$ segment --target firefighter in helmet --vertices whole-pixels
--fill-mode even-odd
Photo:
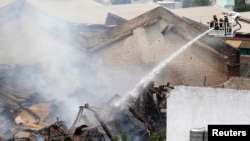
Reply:
[[[213,28],[214,26],[214,21],[212,19],[210,23],[210,28]]]
[[[224,21],[225,33],[226,36],[227,32],[231,32],[231,29],[230,29],[228,17],[225,15],[224,17]]]
[[[219,20],[219,24],[220,30],[223,30],[224,25],[224,21],[221,17]]]
[[[218,22],[217,16],[215,15],[213,15],[213,18],[214,22]]]
[[[214,28],[215,30],[219,30],[218,20],[216,15],[213,15]]]

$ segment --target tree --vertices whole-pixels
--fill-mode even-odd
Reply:
[[[192,6],[207,6],[211,5],[211,4],[210,0],[194,0],[192,4]]]
[[[245,3],[245,0],[236,0],[235,2],[234,11],[238,12],[249,11],[250,11],[250,5]]]

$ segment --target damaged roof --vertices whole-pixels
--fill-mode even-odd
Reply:
[[[98,49],[102,47],[127,37],[133,34],[133,30],[140,27],[144,27],[151,24],[159,22],[161,20],[167,23],[163,28],[162,32],[164,32],[169,29],[172,28],[176,29],[176,31],[180,31],[179,34],[188,35],[190,40],[192,37],[197,36],[203,32],[205,30],[201,30],[189,23],[185,20],[181,18],[171,11],[165,8],[161,7],[158,7],[137,17],[113,28],[113,29],[109,30],[98,35],[95,38],[91,39],[85,47],[90,49],[93,50]],[[203,37],[200,41],[219,52],[220,53],[226,56],[230,56],[235,53],[235,49],[234,49],[230,46],[229,45],[224,43],[222,40],[207,36]]]
[[[93,38],[89,38],[82,47],[87,48],[88,51],[93,52],[93,56],[102,57],[103,62],[109,65],[123,68],[134,67],[149,69],[173,54],[179,49],[193,39],[208,30],[206,29],[201,29],[185,19],[181,18],[171,11],[163,7],[158,7],[133,19],[127,21],[109,30],[97,35]],[[209,85],[214,85],[223,82],[227,79],[226,74],[233,74],[231,70],[228,71],[226,65],[227,60],[225,59],[238,54],[237,50],[224,42],[223,40],[206,35],[197,41],[181,55],[180,55],[171,63],[175,64],[168,69],[168,67],[164,67],[163,73],[166,72],[166,74],[161,74],[158,76],[165,76],[158,79],[162,83],[168,81],[172,82],[174,84],[180,84],[201,85],[204,81],[204,77],[209,77],[209,82],[205,82]]]

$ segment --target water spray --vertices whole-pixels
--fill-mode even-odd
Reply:
[[[179,49],[174,53],[159,64],[147,75],[140,80],[133,89],[126,94],[126,95],[116,102],[114,104],[115,107],[121,107],[122,105],[126,105],[125,103],[129,102],[129,99],[138,97],[139,93],[140,95],[140,90],[148,85],[148,83],[154,79],[161,71],[164,67],[176,57],[189,47],[192,44],[200,38],[212,30],[214,29],[212,28],[201,34],[189,42]]]

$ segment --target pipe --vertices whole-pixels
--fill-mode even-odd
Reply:
[[[237,17],[239,21],[244,22],[248,24],[250,24],[250,19],[248,19],[241,17]]]
[[[94,114],[94,115],[98,121],[101,125],[104,130],[110,139],[111,141],[112,139],[112,135],[110,131],[107,127],[106,125],[101,119],[99,115],[100,114],[95,113],[97,112],[95,111],[94,110],[89,108],[89,107],[85,105],[85,108],[93,112]]]
[[[237,30],[238,32],[241,28],[241,25],[238,20],[243,21],[242,20],[244,20],[238,16],[235,18],[236,23],[235,27],[237,25],[239,25],[239,28],[234,31],[233,34],[234,36]],[[247,23],[247,22],[246,21],[246,23]],[[240,19],[241,19],[241,20],[240,20]]]
[[[138,111],[130,106],[129,105],[129,110],[139,121],[143,123],[149,135],[150,135],[150,133],[152,130],[151,126],[147,123],[147,122],[141,115]]]

